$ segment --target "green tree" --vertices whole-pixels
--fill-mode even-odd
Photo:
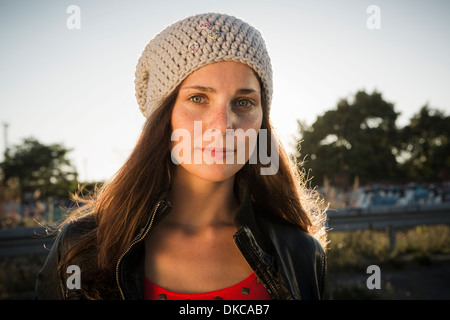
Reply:
[[[27,138],[20,144],[6,150],[4,162],[0,164],[3,175],[3,179],[5,184],[11,179],[17,179],[21,193],[28,192],[37,192],[41,197],[56,196],[67,198],[70,192],[75,192],[78,186],[77,177],[77,173],[74,167],[66,156],[71,150],[67,149],[63,146],[59,144],[46,145],[42,144],[33,138]]]
[[[352,182],[357,175],[361,182],[388,180],[396,177],[397,171],[397,164],[395,151],[399,149],[399,140],[397,128],[395,123],[398,116],[392,104],[383,100],[381,93],[374,91],[371,95],[359,90],[355,95],[352,102],[343,99],[338,102],[336,109],[328,111],[323,115],[318,117],[314,124],[310,127],[303,125],[299,122],[300,138],[297,144],[297,149],[301,152],[296,156],[300,162],[307,156],[304,166],[308,169],[312,169],[313,183],[321,184],[325,175],[333,184],[345,186]]]
[[[416,181],[441,181],[450,179],[450,116],[446,116],[443,112],[425,105],[410,119],[410,123],[400,131],[401,139],[401,157],[400,155],[401,168],[406,176]]]

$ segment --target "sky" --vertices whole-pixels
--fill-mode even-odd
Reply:
[[[69,0],[0,0],[0,121],[1,129],[0,150],[2,155],[5,147],[5,132],[3,124],[8,123],[6,141],[9,146],[20,144],[24,138],[33,137],[45,144],[60,143],[72,150],[68,155],[78,172],[80,181],[100,181],[110,178],[120,168],[135,145],[145,119],[139,111],[134,92],[134,75],[137,62],[146,44],[168,25],[191,15],[206,12],[218,12],[233,15],[249,23],[263,34],[271,59],[274,75],[274,93],[271,111],[271,119],[285,147],[292,152],[292,143],[298,134],[297,119],[311,126],[319,115],[335,107],[340,98],[351,99],[358,90],[379,91],[385,100],[394,104],[395,110],[400,113],[397,125],[402,126],[426,104],[450,114],[450,0],[421,1],[341,0],[294,1],[282,0],[163,1],[143,0]],[[79,7],[79,29],[68,28],[67,21],[72,21],[74,11],[66,11],[71,4]],[[372,4],[378,7],[378,12],[370,10]]]

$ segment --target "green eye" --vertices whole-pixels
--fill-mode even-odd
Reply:
[[[192,96],[194,97],[190,97],[189,100],[194,103],[203,103],[203,99],[204,100],[202,96]]]
[[[243,108],[248,108],[254,105],[254,104],[251,100],[245,99],[241,99],[236,102],[236,106]]]

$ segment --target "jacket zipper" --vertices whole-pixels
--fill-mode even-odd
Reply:
[[[153,224],[156,214],[157,211],[161,205],[163,201],[159,201],[156,205],[153,211],[147,226],[143,233],[141,232],[130,244],[127,248],[122,254],[119,258],[117,263],[116,266],[116,280],[117,284],[122,300],[126,300],[119,280],[119,269],[121,262],[125,256],[131,249],[132,247],[144,239],[150,230]]]
[[[279,295],[278,290],[271,280],[269,276],[267,276],[266,272],[259,267],[260,262],[260,258],[256,257],[254,253],[255,250],[249,242],[249,237],[245,228],[243,228],[236,233],[234,237],[234,241],[241,253],[247,261],[258,277],[263,283],[271,296],[276,299]]]
[[[261,280],[273,298],[277,298],[279,294],[278,290],[271,279],[266,273],[267,272],[259,267],[260,261],[261,259],[255,256],[254,252],[255,250],[249,242],[249,235],[245,227],[236,233],[233,238],[236,245],[241,252],[241,253],[255,272],[260,280]],[[125,300],[124,293],[119,280],[119,271],[122,260],[133,247],[144,239],[150,230],[156,217],[156,213],[161,205],[163,201],[159,201],[155,206],[146,228],[145,226],[140,234],[134,239],[120,257],[116,265],[116,281],[122,300]]]

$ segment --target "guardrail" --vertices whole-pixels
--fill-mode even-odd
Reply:
[[[441,212],[450,212],[450,203],[443,203],[441,204],[422,204],[399,206],[373,206],[365,208],[345,208],[337,210],[330,210],[327,212],[328,218],[341,217],[359,216],[380,215],[388,215],[401,214],[418,213]]]
[[[36,254],[47,254],[54,242],[54,237],[47,233],[47,228],[41,227],[17,227],[13,228],[0,230],[0,257],[11,256],[22,256]]]
[[[450,203],[438,205],[424,205],[406,206],[372,207],[365,209],[346,209],[338,211],[328,211],[328,226],[331,231],[350,231],[354,230],[381,229],[386,231],[389,239],[391,253],[396,250],[397,237],[396,233],[398,229],[403,228],[414,227],[418,225],[450,224]]]
[[[392,238],[395,234],[395,229],[419,225],[450,224],[450,203],[439,205],[422,205],[398,207],[372,207],[365,209],[344,209],[337,211],[333,210],[327,211],[328,219],[328,226],[331,232],[336,231],[378,229],[388,229]],[[18,227],[9,229],[0,229],[0,257],[11,256],[21,256],[33,254],[47,254],[54,242],[54,235],[49,235],[46,228],[42,227]]]
[[[372,229],[390,229],[412,227],[419,225],[450,224],[450,204],[446,203],[441,205],[426,206],[422,205],[399,207],[373,207],[365,209],[345,209],[337,211],[331,210],[327,212],[328,220],[328,227],[333,231],[359,230]]]

